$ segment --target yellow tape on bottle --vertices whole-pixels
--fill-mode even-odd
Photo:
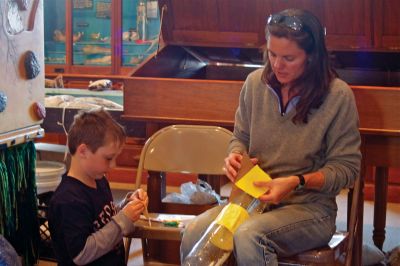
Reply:
[[[228,229],[233,234],[242,223],[245,220],[249,218],[249,215],[247,211],[242,207],[236,204],[230,203],[227,206],[226,205],[216,219],[216,223],[222,225]]]
[[[236,204],[230,203],[226,206],[225,206],[221,212],[215,220],[215,223],[223,227],[215,232],[211,237],[210,241],[216,246],[224,250],[229,251],[233,250],[233,235],[237,229],[245,220],[249,218],[248,212],[242,207]]]

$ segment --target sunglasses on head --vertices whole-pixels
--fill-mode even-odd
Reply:
[[[279,14],[269,15],[267,22],[267,25],[270,25],[281,24],[288,28],[289,28],[294,31],[301,31],[303,26],[303,25],[301,21],[298,17],[294,16],[290,16]]]

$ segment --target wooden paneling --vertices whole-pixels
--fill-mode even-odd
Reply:
[[[122,151],[121,152],[118,156],[116,160],[116,164],[119,166],[128,167],[132,167],[136,168],[138,165],[140,157],[141,150],[143,146],[141,145],[133,145],[125,144]]]
[[[35,142],[40,142],[54,144],[59,144],[66,145],[66,136],[65,134],[50,132],[45,132],[45,133],[44,137],[36,140]]]
[[[366,140],[365,148],[369,151],[364,155],[366,164],[368,165],[384,167],[400,167],[400,130],[397,130],[397,132],[389,136],[385,135],[373,134],[364,133]]]
[[[278,0],[272,0],[271,3],[272,13],[275,13],[281,11],[285,9],[294,8],[304,9],[310,11],[321,19],[323,17],[321,17],[324,11],[324,2],[326,1],[316,0],[284,0],[286,1]]]
[[[388,187],[387,200],[388,202],[392,202],[399,203],[400,201],[400,169],[398,166],[397,168],[393,167],[394,168],[389,168],[388,175]],[[375,199],[375,176],[374,178],[376,167],[368,167],[368,171],[365,176],[365,182],[366,182],[364,190],[365,198],[365,200],[372,201],[376,200]]]
[[[125,81],[126,85],[124,93],[124,118],[130,119],[161,122],[180,123],[199,123],[225,125],[231,125],[234,119],[234,114],[238,104],[240,90],[243,82],[227,81],[214,81],[171,79],[143,78],[132,78]]]
[[[316,15],[326,29],[326,38],[328,47],[333,50],[368,48],[372,48],[371,15],[370,0],[354,0],[350,1],[346,0],[337,0],[333,1],[329,0],[288,0],[284,1],[278,0],[271,0],[273,13],[290,8],[296,8],[305,9]]]
[[[238,98],[243,82],[188,80],[176,79],[136,78],[126,79],[126,89],[124,95],[125,108],[124,113],[124,117],[130,119],[160,122],[164,121],[173,122],[210,123],[224,125],[232,125],[234,120],[234,114],[238,104]],[[355,96],[360,117],[360,129],[388,131],[400,129],[400,109],[398,108],[400,88],[392,87],[369,87],[353,86],[352,88]]]
[[[167,8],[163,29],[163,36],[167,44],[209,46],[240,47],[258,47],[265,42],[264,30],[267,17],[271,14],[290,8],[297,8],[309,10],[318,17],[327,30],[327,43],[329,48],[333,50],[370,49],[374,48],[372,29],[373,25],[371,5],[373,0],[334,0],[297,0],[245,1],[209,0],[201,1],[185,0],[177,2],[170,0],[161,0],[160,6],[165,4]],[[398,5],[398,3],[385,3],[385,7]]]
[[[360,128],[364,129],[373,130],[379,129],[381,131],[400,130],[400,110],[399,106],[400,98],[400,88],[392,87],[364,87],[354,86],[353,91],[356,99],[358,111],[360,116]]]
[[[201,1],[185,0],[178,1],[168,0],[159,1],[160,7],[165,6],[167,7],[163,24],[163,39],[169,44],[208,46],[239,47],[258,47],[265,42],[264,34],[260,34],[265,26],[265,17],[268,13],[265,9],[266,4],[262,0],[242,1],[220,0],[205,0]]]
[[[337,0],[333,1],[329,0],[324,0],[324,12],[320,18],[323,24],[326,28],[327,33],[326,38],[328,47],[334,50],[337,49],[365,49],[373,47],[372,38],[372,32],[371,25],[372,21],[371,16],[371,4],[370,0],[354,0],[350,1],[346,0]]]
[[[396,0],[375,0],[373,5],[374,15],[373,22],[374,20],[374,36],[375,46],[382,49],[389,50],[400,51],[400,15],[399,17],[400,9],[400,1]]]
[[[110,182],[117,183],[130,184],[130,187],[126,186],[125,189],[134,189],[135,187],[136,172],[136,168],[130,167],[126,167],[116,166],[107,173],[107,178]]]

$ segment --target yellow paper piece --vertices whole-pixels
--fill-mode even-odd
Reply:
[[[235,183],[235,185],[248,194],[256,198],[260,197],[262,195],[267,192],[268,188],[262,187],[256,187],[253,183],[256,181],[270,181],[271,177],[266,173],[257,165],[254,166],[254,167]]]
[[[233,249],[233,235],[236,230],[245,220],[249,218],[248,212],[242,207],[236,204],[230,203],[225,206],[221,212],[215,220],[215,223],[223,226],[224,227],[213,234],[210,240],[214,245],[224,250],[228,250],[228,251]],[[223,230],[227,228],[229,230]]]

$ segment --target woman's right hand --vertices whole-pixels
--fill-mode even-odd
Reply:
[[[231,152],[225,159],[225,164],[224,171],[226,175],[230,180],[231,182],[235,182],[237,175],[239,168],[240,170],[241,164],[242,156],[241,154],[236,152]]]
[[[235,152],[231,152],[225,159],[225,164],[224,169],[225,175],[231,180],[229,181],[235,182],[237,177],[238,172],[241,167],[241,162],[243,157],[241,153]],[[258,163],[258,158],[250,158],[250,160],[254,166]]]

